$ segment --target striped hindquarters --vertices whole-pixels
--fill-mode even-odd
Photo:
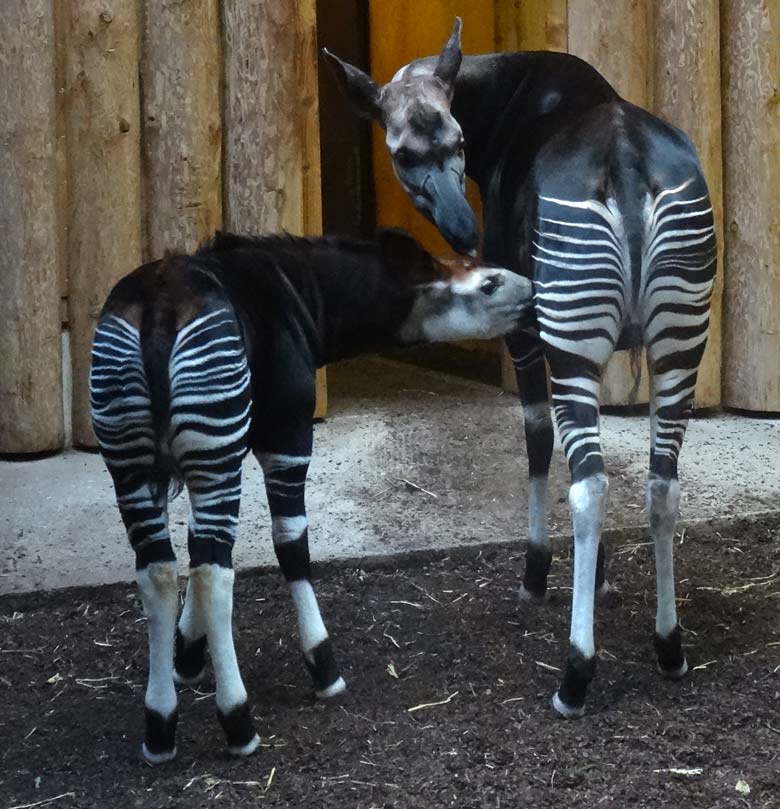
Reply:
[[[110,315],[100,319],[93,342],[90,393],[93,425],[101,452],[115,485],[117,500],[130,542],[137,554],[145,554],[154,542],[165,547],[164,554],[169,552],[167,521],[165,511],[151,494],[151,483],[158,479],[154,473],[156,438],[152,417],[149,387],[143,363],[139,330],[119,316]]]
[[[170,393],[170,421],[169,432],[171,452],[189,490],[192,507],[189,542],[191,565],[214,561],[228,566],[237,528],[241,486],[241,463],[247,449],[247,436],[250,420],[250,376],[243,342],[234,312],[221,308],[195,318],[178,332],[171,354],[169,365]]]
[[[653,408],[651,470],[665,476],[676,476],[677,460],[684,436],[686,422],[692,408],[699,365],[706,345],[712,288],[716,270],[717,248],[712,209],[704,182],[694,177],[679,185],[665,190],[645,202],[646,235],[642,266],[642,283],[640,299],[643,329],[651,377]]]

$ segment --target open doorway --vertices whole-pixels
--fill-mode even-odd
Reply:
[[[320,138],[322,178],[323,231],[371,239],[378,223],[407,229],[414,233],[428,249],[437,254],[453,255],[443,241],[412,207],[388,167],[380,131],[372,132],[372,123],[357,118],[352,112],[329,71],[321,65],[319,80]],[[384,28],[387,9],[365,0],[320,0],[317,5],[318,43],[367,72],[386,72],[387,64],[402,65],[408,56],[405,49],[372,40],[371,22]],[[498,341],[465,341],[384,352],[383,359],[495,386],[501,386],[501,356]],[[340,369],[331,367],[329,377],[329,393],[331,400],[350,386]],[[372,378],[381,385],[382,374],[373,369]],[[387,372],[388,386],[400,375]],[[431,52],[435,52],[437,37],[431,35]],[[392,42],[402,42],[404,38],[392,37]],[[379,81],[390,77],[377,74]]]

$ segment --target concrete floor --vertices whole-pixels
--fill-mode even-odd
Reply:
[[[353,558],[525,538],[526,466],[521,438],[521,409],[517,399],[492,387],[378,358],[346,362],[329,368],[330,415],[315,428],[315,450],[307,490],[312,555],[315,560]],[[98,455],[70,452],[43,460],[0,463],[0,593],[125,581],[134,578],[133,560],[115,504],[110,479]],[[740,515],[780,513],[780,421],[721,415],[692,421],[681,461],[684,521],[708,520]],[[612,483],[606,527],[641,531],[648,437],[647,417],[603,417],[603,444]],[[252,457],[246,460],[240,534],[234,556],[237,568],[274,564],[267,509],[258,466]],[[553,532],[568,534],[567,471],[559,448],[553,460],[550,499]],[[184,496],[171,503],[172,530],[178,547],[185,548],[187,502]]]

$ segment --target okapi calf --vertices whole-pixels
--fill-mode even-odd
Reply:
[[[273,236],[257,239],[221,234],[194,255],[173,255],[138,268],[115,285],[102,311],[94,340],[90,383],[93,423],[103,458],[114,481],[118,505],[136,557],[137,580],[148,622],[150,656],[143,755],[152,764],[174,758],[177,703],[174,681],[190,685],[203,677],[207,642],[215,674],[217,711],[231,754],[248,756],[259,745],[234,649],[231,622],[234,573],[230,559],[238,525],[242,459],[251,448],[263,468],[275,551],[295,603],[303,655],[319,697],[332,697],[345,689],[311,584],[304,489],[311,453],[316,368],[335,359],[388,346],[455,339],[495,337],[515,329],[532,296],[530,282],[503,269],[476,266],[472,261],[441,264],[402,231],[383,231],[377,244],[333,238],[309,239]],[[171,482],[187,486],[192,508],[188,537],[190,573],[182,616],[177,629],[177,569],[167,523],[168,490]]]

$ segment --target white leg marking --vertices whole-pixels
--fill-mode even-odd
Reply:
[[[247,694],[240,675],[233,642],[232,625],[233,587],[235,575],[232,569],[213,564],[205,564],[194,568],[189,576],[192,586],[203,606],[206,630],[216,682],[216,701],[218,709],[223,713],[227,713],[247,701]]]
[[[665,480],[650,477],[647,484],[647,505],[651,518],[651,532],[655,547],[657,590],[656,632],[662,637],[667,637],[678,624],[675,600],[675,586],[673,566],[673,545],[674,529],[678,513],[680,497],[680,487],[677,479]]]
[[[177,700],[173,677],[173,647],[177,608],[178,587],[177,582],[177,567],[175,562],[154,562],[137,572],[137,580],[147,618],[149,642],[149,676],[145,701],[146,707],[157,712],[164,717],[169,717],[176,707]]]
[[[595,576],[599,541],[603,525],[608,487],[608,480],[605,474],[598,474],[571,485],[568,499],[572,510],[575,542],[574,576],[570,641],[585,657],[592,657],[595,653],[593,622],[595,587]]]
[[[310,651],[329,636],[322,620],[316,597],[311,584],[308,580],[300,580],[290,582],[291,593],[297,612],[301,645],[304,653],[311,661]]]
[[[272,531],[273,541],[275,545],[281,544],[299,539],[308,527],[308,521],[306,515],[292,516],[277,516],[272,518]]]

